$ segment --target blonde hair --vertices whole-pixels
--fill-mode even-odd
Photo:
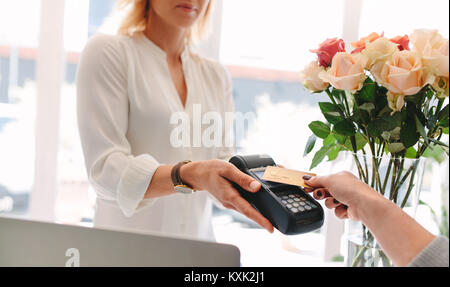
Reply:
[[[123,35],[132,35],[137,32],[142,32],[146,29],[148,20],[148,15],[150,7],[150,0],[118,0],[117,7],[119,11],[125,12],[125,15],[118,29],[118,34]],[[209,22],[211,17],[213,4],[213,0],[210,1],[204,14],[191,29],[188,35],[188,42],[196,42],[201,40],[209,33]]]

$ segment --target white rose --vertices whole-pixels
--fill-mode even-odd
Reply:
[[[313,92],[316,92],[325,90],[329,85],[330,84],[322,80],[319,76],[319,74],[325,69],[316,61],[312,61],[314,62],[309,63],[306,67],[300,74],[301,81],[304,86],[309,90]]]
[[[375,63],[387,61],[396,52],[400,50],[396,47],[399,46],[388,39],[383,37],[379,38],[373,42],[367,44],[365,49],[361,52],[362,56],[364,57],[366,61],[365,65],[366,69],[370,70]]]

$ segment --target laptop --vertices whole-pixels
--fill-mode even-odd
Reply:
[[[20,267],[24,266],[31,267],[169,267],[240,267],[240,252],[238,248],[232,245],[222,244],[212,242],[174,237],[149,233],[132,233],[85,227],[41,222],[20,219],[0,217],[0,266]]]

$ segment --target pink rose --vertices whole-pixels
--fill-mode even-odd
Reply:
[[[403,35],[405,36],[398,36],[394,38],[390,39],[390,41],[398,45],[398,49],[401,51],[406,50],[410,50],[409,45],[409,39],[408,35]]]
[[[367,36],[360,39],[360,40],[351,43],[354,49],[352,52],[352,54],[358,53],[365,49],[367,44],[370,43],[371,43],[378,39],[385,36],[383,31],[380,36],[377,32],[373,32]]]
[[[321,72],[319,76],[324,82],[328,82],[336,88],[341,90],[345,90],[353,92],[357,91],[361,89],[366,78],[364,70],[365,62],[363,58],[360,54],[353,55],[343,52],[338,52],[333,59],[331,68],[326,71]]]
[[[312,52],[317,54],[320,65],[324,67],[329,67],[336,53],[341,52],[345,52],[345,44],[343,40],[342,39],[332,38],[333,39],[328,39],[319,45],[319,48],[315,50],[309,50]]]

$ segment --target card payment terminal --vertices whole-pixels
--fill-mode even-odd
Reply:
[[[262,180],[266,166],[277,166],[272,158],[266,155],[255,155],[241,156],[237,155],[228,160],[240,170],[258,180],[261,184],[261,189],[255,193],[250,193],[233,182],[233,185],[241,195],[245,199],[266,218],[271,222],[273,226],[283,233],[289,235],[301,234],[315,230],[319,228],[323,225],[324,217],[324,213],[320,204],[304,191],[302,187],[273,182]]]

